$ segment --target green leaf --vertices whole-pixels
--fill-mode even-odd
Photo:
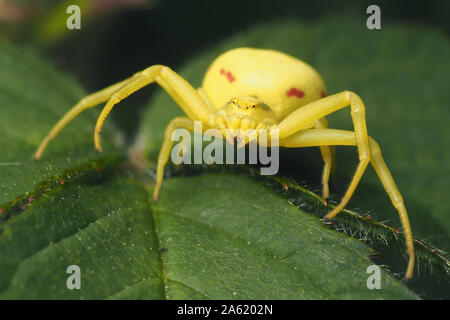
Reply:
[[[209,174],[204,176],[175,178],[168,180],[163,194],[154,209],[155,218],[160,241],[168,250],[162,255],[166,284],[176,282],[201,294],[206,298],[221,299],[302,299],[371,298],[415,298],[401,283],[395,281],[385,272],[382,276],[383,282],[382,286],[386,291],[382,294],[376,290],[368,290],[366,285],[367,275],[366,268],[374,263],[367,258],[370,252],[364,244],[327,228],[314,216],[298,209],[286,199],[255,180],[244,176],[221,174]],[[176,289],[167,291],[169,296],[176,299],[187,297]],[[175,193],[184,197],[172,197]]]
[[[138,183],[122,178],[116,178],[110,181],[106,180],[96,183],[79,181],[60,186],[53,190],[37,201],[24,212],[1,226],[2,234],[0,238],[0,262],[2,273],[0,280],[0,299],[82,299],[119,298],[161,299],[164,297],[161,275],[161,268],[154,228],[145,190]],[[66,285],[66,281],[69,276],[66,272],[69,265],[78,265],[81,270],[81,290],[69,290]]]
[[[360,298],[413,298],[417,297],[383,270],[381,279],[383,291],[366,289],[367,266],[374,263],[367,257],[370,252],[363,243],[326,228],[318,219],[298,209],[266,186],[249,178],[226,174],[170,179],[165,186],[167,190],[153,210],[149,206],[147,192],[140,184],[120,177],[108,179],[98,184],[74,182],[51,191],[47,196],[38,200],[24,212],[3,225],[0,240],[2,272],[2,298],[73,298],[88,299],[111,298],[170,298],[174,299],[197,298],[224,299],[309,299]],[[68,290],[66,286],[68,265],[78,265],[82,272],[82,290]],[[171,195],[181,193],[186,196],[175,201]],[[232,189],[234,196],[221,192],[225,189]],[[30,240],[30,225],[34,236]],[[266,200],[261,204],[261,194]]]
[[[202,174],[187,175],[188,166],[183,167],[178,177],[166,177],[158,204],[150,202],[153,182],[144,176],[154,168],[139,169],[123,161],[123,149],[115,144],[116,137],[108,121],[102,137],[105,152],[99,155],[93,152],[92,135],[97,111],[90,110],[75,120],[50,145],[41,162],[33,163],[31,156],[45,134],[63,113],[85,94],[78,85],[25,49],[0,43],[0,149],[4,155],[0,164],[0,209],[0,298],[5,299],[167,299],[416,299],[417,295],[385,269],[381,269],[381,290],[368,290],[366,267],[375,264],[369,257],[375,252],[362,241],[350,237],[323,224],[312,210],[300,209],[297,202],[280,192],[281,187],[247,173],[201,169]],[[388,90],[399,81],[399,76],[382,63],[398,58],[400,71],[430,53],[413,51],[407,59],[402,56],[415,41],[420,40],[433,49],[445,39],[431,31],[416,32],[415,38],[389,56],[383,51],[377,55],[372,52],[371,42],[363,39],[374,36],[380,49],[397,45],[411,29],[403,27],[391,27],[384,38],[357,28],[358,20],[329,20],[305,27],[297,22],[269,24],[253,29],[200,55],[180,72],[194,85],[199,85],[207,66],[217,54],[231,47],[245,45],[278,49],[297,56],[316,66],[328,82],[330,93],[348,87],[366,97],[367,105],[407,107],[408,95]],[[160,147],[164,127],[170,119],[182,111],[161,91],[153,100],[142,124],[134,151],[144,153],[154,160]],[[357,197],[365,211],[377,205],[373,217],[396,216],[379,184],[371,174],[365,176],[360,189],[372,191],[372,198]],[[396,166],[395,145],[389,148],[389,134],[381,130],[378,138],[396,178],[409,169]],[[417,89],[422,75],[445,57],[446,46],[422,67],[415,68],[409,78],[411,88]],[[81,268],[81,290],[69,290],[66,284],[70,264]],[[330,38],[329,30],[337,26],[353,36]],[[371,118],[368,111],[370,132],[380,126],[386,119]],[[449,95],[436,75],[435,96]],[[338,174],[337,179],[345,185],[353,167],[344,165],[343,169],[348,175]],[[302,179],[300,167],[291,168],[288,162],[286,174]],[[431,229],[442,233],[448,225],[431,220]],[[392,127],[394,137],[408,126],[403,120]],[[348,112],[332,119],[338,125],[348,121]],[[320,173],[320,158],[316,157],[308,164]],[[348,51],[350,40],[361,43],[356,52]],[[407,206],[416,218],[422,215],[414,206]],[[442,105],[440,98],[426,101],[438,107]],[[423,197],[412,197],[412,203],[423,204]],[[417,226],[426,236],[431,234],[426,227]],[[378,68],[368,63],[364,56],[370,56]],[[399,183],[401,190],[411,190]],[[378,88],[373,94],[367,88]],[[178,170],[168,169],[177,176]],[[411,104],[412,111],[419,105]]]

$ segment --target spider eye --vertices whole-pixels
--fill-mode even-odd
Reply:
[[[255,105],[252,105],[252,108],[255,108]]]

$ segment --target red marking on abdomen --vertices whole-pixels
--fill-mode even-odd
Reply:
[[[321,96],[322,98],[326,96],[326,93],[323,91],[321,91]]]
[[[300,89],[292,87],[286,92],[286,96],[288,97],[295,96],[299,98],[300,98],[304,97],[305,93]]]
[[[224,75],[230,83],[234,82],[236,79],[230,71],[227,71],[222,68],[220,70],[220,74]]]
[[[233,76],[231,72],[228,71],[226,75],[228,80],[230,83],[236,80],[234,76]]]

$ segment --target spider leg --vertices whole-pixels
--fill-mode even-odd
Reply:
[[[160,190],[163,182],[164,168],[169,158],[173,144],[172,138],[172,134],[175,129],[180,128],[184,128],[190,131],[194,131],[194,125],[193,121],[185,117],[176,117],[170,122],[166,128],[164,137],[164,141],[159,154],[158,158],[156,174],[156,183],[153,194],[153,200],[156,202],[159,197]]]
[[[179,105],[188,117],[193,120],[204,120],[210,113],[209,109],[197,92],[188,82],[168,67],[160,65],[154,65],[137,74],[132,80],[111,94],[106,104],[98,117],[94,132],[95,146],[97,151],[101,151],[100,134],[104,121],[114,106],[122,100],[143,87],[156,81],[160,86],[164,88],[167,92]]]
[[[36,161],[41,157],[43,152],[46,148],[49,142],[56,137],[63,128],[83,111],[89,108],[95,107],[95,106],[108,100],[111,94],[128,82],[132,80],[136,75],[132,77],[112,85],[97,92],[91,94],[83,98],[60,119],[47,135],[41,143],[33,157]]]
[[[322,158],[324,162],[322,177],[322,196],[326,205],[326,200],[329,196],[329,178],[334,162],[334,148],[329,146],[320,146],[320,150]],[[315,121],[314,126],[316,128],[328,128],[328,122],[325,117]]]
[[[386,191],[394,207],[397,209],[404,233],[409,261],[407,271],[404,278],[409,279],[413,274],[415,256],[414,251],[413,238],[407,213],[402,197],[386,164],[382,156],[381,150],[377,142],[373,138],[368,137],[370,161]],[[284,139],[280,140],[280,145],[291,148],[300,147],[339,145],[345,145],[358,146],[358,138],[356,132],[342,130],[328,129],[311,129],[298,132]]]
[[[300,130],[310,128],[315,121],[327,115],[350,105],[351,113],[359,156],[359,162],[353,176],[348,188],[341,201],[332,211],[327,214],[326,218],[331,219],[339,213],[349,201],[355,190],[370,160],[368,137],[366,125],[365,112],[365,107],[363,102],[359,96],[352,92],[348,91],[344,91],[321,99],[310,103],[296,110],[289,115],[279,124],[272,127],[272,131],[278,129],[279,138],[282,139]]]
[[[211,113],[214,113],[216,111],[210,101],[203,89],[204,88],[197,88],[197,91],[199,95],[203,101],[205,105],[207,105]]]

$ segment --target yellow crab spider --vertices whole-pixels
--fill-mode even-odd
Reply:
[[[167,126],[164,141],[158,158],[155,189],[153,195],[154,201],[158,199],[163,180],[164,167],[168,160],[173,143],[171,139],[172,132],[179,127],[194,131],[194,121],[202,121],[202,130],[217,129],[225,135],[225,130],[230,129],[236,139],[240,133],[253,129],[266,129],[271,136],[278,132],[280,146],[291,148],[319,146],[324,163],[322,182],[324,200],[329,196],[328,182],[333,160],[331,148],[337,145],[349,145],[358,147],[359,161],[349,186],[340,202],[325,218],[332,219],[347,204],[354,192],[367,166],[371,163],[399,215],[404,232],[409,260],[405,278],[412,278],[414,266],[414,251],[412,234],[406,209],[401,195],[382,157],[379,145],[367,134],[364,103],[358,95],[349,91],[345,91],[327,96],[325,84],[318,73],[309,65],[293,57],[277,51],[248,48],[238,48],[226,52],[214,60],[205,74],[202,88],[194,89],[189,83],[168,67],[161,65],[153,65],[125,80],[83,98],[56,124],[42,142],[34,156],[36,160],[40,158],[48,143],[73,119],[84,110],[106,102],[97,120],[94,134],[96,150],[101,151],[100,134],[104,121],[114,106],[129,95],[156,81],[166,91],[181,108],[188,117],[175,117]],[[325,116],[350,105],[350,110],[354,131],[329,129]]]

